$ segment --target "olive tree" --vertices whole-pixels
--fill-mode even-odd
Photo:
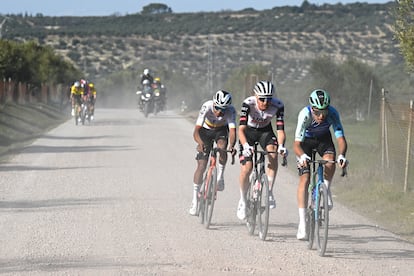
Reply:
[[[414,0],[396,0],[397,3],[395,11],[395,16],[396,18],[394,28],[394,33],[395,37],[399,42],[401,52],[404,58],[409,71],[414,71]]]

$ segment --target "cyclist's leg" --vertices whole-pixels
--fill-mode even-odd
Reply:
[[[270,153],[266,156],[268,156],[268,161],[266,171],[266,173],[269,185],[269,205],[272,210],[276,207],[276,203],[273,191],[274,184],[277,173],[278,167],[278,157],[277,153]],[[269,131],[263,133],[260,139],[260,143],[262,148],[270,152],[276,152],[278,145],[277,139],[272,129]]]
[[[297,235],[297,239],[302,240],[307,240],[306,231],[306,216],[308,193],[308,188],[310,177],[310,167],[308,166],[303,168],[298,165],[299,181],[297,191],[297,200],[299,217],[299,221]],[[306,140],[300,144],[303,150],[308,156],[312,156],[312,151],[315,146],[315,141],[310,141],[312,140],[304,139]]]
[[[196,158],[197,164],[196,170],[195,170],[193,178],[193,197],[190,212],[191,215],[195,215],[197,213],[197,209],[198,193],[201,185],[203,181],[203,175],[206,169],[208,161],[210,150],[211,150],[212,140],[209,136],[209,132],[202,128],[200,130],[200,136],[204,143],[206,147],[205,152],[197,152]]]
[[[222,150],[223,152],[219,154],[218,167],[217,174],[218,188],[219,192],[224,190],[224,170],[226,165],[227,159],[227,153],[224,151],[227,149],[228,139],[228,128],[226,127],[217,131],[216,138],[215,140],[218,148]]]
[[[241,165],[241,169],[239,177],[240,189],[240,198],[238,206],[237,215],[237,217],[241,220],[245,219],[246,215],[246,204],[247,200],[246,195],[250,184],[249,181],[249,176],[252,171],[253,164],[251,158],[248,158],[244,157],[244,159],[240,161]]]

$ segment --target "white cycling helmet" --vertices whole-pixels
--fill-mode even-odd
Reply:
[[[80,82],[79,81],[75,81],[74,84],[75,87],[78,88],[80,87]]]
[[[229,92],[222,90],[220,90],[216,92],[213,98],[213,103],[214,101],[215,106],[222,108],[226,108],[231,104],[232,100],[231,94]]]
[[[149,73],[149,69],[144,69],[144,73],[143,71],[144,75],[148,75]]]
[[[256,95],[260,97],[273,97],[274,91],[275,90],[273,85],[271,82],[267,81],[259,81],[255,86],[253,90],[255,94]]]

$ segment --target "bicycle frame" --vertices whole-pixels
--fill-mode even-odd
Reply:
[[[247,194],[247,217],[246,224],[249,234],[253,236],[257,221],[258,227],[258,232],[260,240],[265,240],[267,236],[270,210],[269,203],[269,192],[270,188],[265,168],[265,156],[269,153],[278,153],[276,152],[269,152],[265,150],[258,150],[258,143],[254,143],[253,161],[253,168],[249,182],[249,188]]]
[[[214,147],[210,152],[209,163],[208,167],[206,171],[203,179],[203,183],[198,194],[198,215],[200,218],[200,223],[205,225],[205,228],[209,228],[211,221],[214,208],[214,204],[217,198],[217,188],[218,190],[217,181],[217,170],[216,166],[217,160],[217,153],[219,152],[223,154],[231,151],[224,150]],[[234,155],[231,163],[234,164]]]
[[[310,181],[308,189],[308,196],[309,200],[308,205],[307,219],[308,249],[312,249],[316,233],[317,248],[320,256],[324,256],[326,250],[328,238],[329,220],[328,192],[328,188],[324,183],[324,166],[328,163],[337,163],[333,160],[316,160],[316,150],[313,150],[311,159],[309,162],[311,163],[310,172]],[[341,176],[346,176],[346,169],[343,168]]]

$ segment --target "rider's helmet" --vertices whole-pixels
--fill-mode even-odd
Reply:
[[[330,104],[330,98],[329,94],[325,91],[321,89],[316,89],[310,94],[309,101],[310,105],[315,108],[322,110],[328,108],[328,107]]]
[[[142,86],[149,86],[150,85],[150,81],[148,79],[144,79],[146,80],[143,80],[142,84],[144,85]]]
[[[161,79],[159,77],[155,77],[157,78],[154,78],[154,83],[161,83]]]
[[[222,90],[220,90],[216,92],[213,98],[213,103],[214,101],[215,106],[225,109],[226,108],[231,104],[232,100],[231,94],[229,92]]]
[[[88,85],[89,87],[93,89],[94,87],[94,85],[91,81]]]
[[[78,88],[80,87],[80,82],[79,81],[75,81],[74,84],[75,87]]]
[[[149,73],[149,69],[146,68],[146,70],[145,68],[143,74],[146,75],[150,74]]]
[[[255,94],[256,95],[260,97],[273,97],[274,91],[275,89],[272,83],[268,81],[259,81],[255,86],[253,90]]]

